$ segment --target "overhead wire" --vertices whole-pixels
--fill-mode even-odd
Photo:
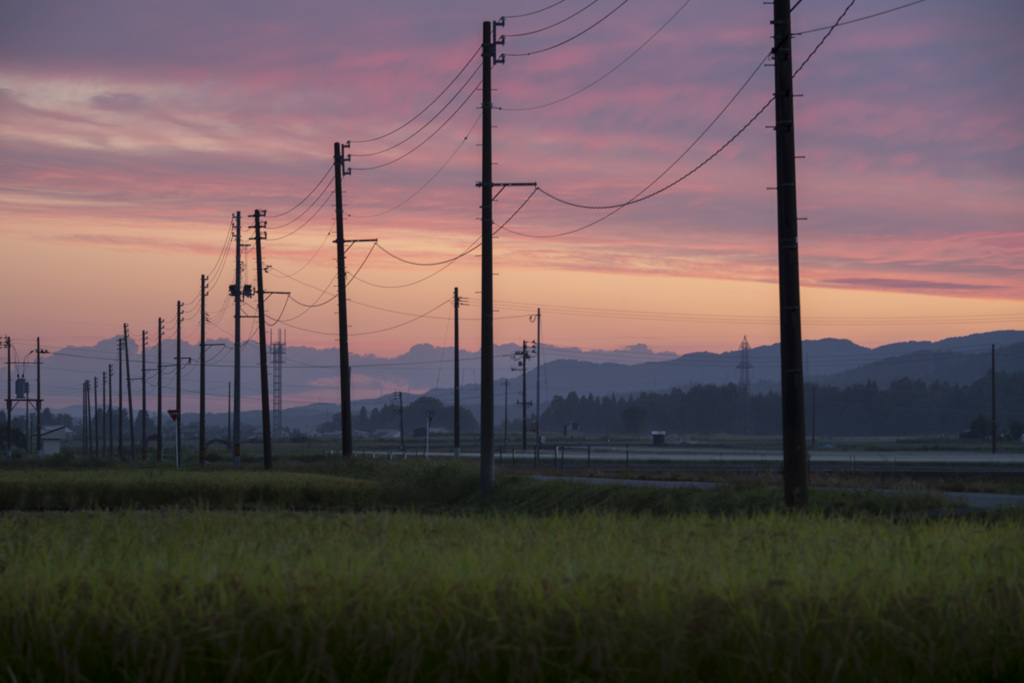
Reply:
[[[291,279],[295,279],[295,276],[302,272],[310,265],[326,244],[334,231],[332,229],[326,233],[324,238],[309,259],[297,270],[290,274],[285,273],[276,268],[275,273]]]
[[[832,33],[853,6],[856,0],[851,0],[838,19],[825,34],[818,43],[793,73],[793,79],[799,73],[815,54],[825,41]]]
[[[425,107],[404,123],[391,131],[375,137],[359,140],[353,140],[352,142],[361,144],[378,141],[394,134],[402,130],[406,127],[410,125],[438,101],[459,78],[463,73],[477,58],[480,54],[480,50],[478,47],[471,57],[444,89],[428,103]]]
[[[404,138],[389,146],[372,152],[364,153],[350,153],[351,158],[366,158],[380,155],[395,149],[410,140],[421,132],[441,116],[466,88],[472,82],[478,71],[482,70],[482,65],[478,64],[476,68],[459,88],[445,104],[431,117],[421,126]],[[444,126],[451,117],[438,128],[443,128]],[[476,86],[470,92],[471,97]]]
[[[567,0],[558,0],[552,4],[537,10],[516,15],[506,15],[503,19],[509,19],[522,18],[535,15],[551,9],[565,2]]]
[[[792,33],[794,37],[810,33],[824,31],[830,31],[839,26],[844,26],[885,15],[891,13],[925,2],[927,0],[913,0],[913,1],[891,8],[871,14],[855,18],[848,21],[836,23],[830,26],[825,26]]]
[[[417,316],[412,319],[393,326],[372,331],[362,332],[350,332],[349,336],[366,336],[394,330],[416,322],[426,317],[431,313],[448,304],[449,300],[446,298],[444,301],[424,313]]]
[[[366,171],[369,170],[375,170],[389,166],[406,158],[421,148],[442,130],[446,127],[449,122],[463,109],[475,93],[475,89],[470,91],[466,98],[462,102],[440,126],[424,139],[407,152],[393,159],[373,166],[359,167],[354,167],[354,170]]]
[[[266,216],[268,219],[281,217],[290,213],[306,202],[326,179],[333,168],[333,164],[331,164],[323,175],[306,196],[295,205],[286,211],[276,214]]]
[[[313,219],[317,217],[327,203],[334,195],[334,187],[327,183],[316,200],[308,206],[306,210],[301,214],[291,221],[275,228],[277,230],[291,224],[303,216],[306,212],[319,201],[319,205],[316,209],[301,225],[287,233],[279,236],[270,237],[264,238],[268,241],[279,241],[295,234],[309,224]],[[329,191],[326,197],[320,202],[320,198]]]
[[[607,205],[587,205],[570,201],[557,197],[538,186],[538,191],[557,202],[576,208],[592,210],[617,210],[641,202],[659,195],[691,176],[710,162],[752,125],[775,99],[774,95],[737,132],[695,167],[679,178],[653,192],[642,194],[652,185],[680,161],[696,142],[700,140],[724,113],[753,78],[764,63],[763,58],[757,68],[749,77],[721,111],[690,146],[660,175],[638,194],[624,202]],[[794,76],[807,64],[831,33],[831,29],[819,42],[794,73]],[[852,0],[834,24],[833,22],[832,29],[839,25],[856,0]],[[555,235],[543,236],[546,238],[561,237],[581,230],[588,226]],[[515,232],[523,236],[530,236]]]
[[[365,265],[370,256],[378,244],[375,241],[367,252],[362,261],[359,267],[349,276],[347,280],[347,284],[351,284],[351,283],[359,273]]]
[[[405,199],[388,209],[373,214],[361,215],[355,215],[350,217],[360,220],[364,220],[376,218],[392,212],[403,206],[414,198],[428,186],[432,183],[435,178],[446,168],[468,139],[470,135],[482,118],[482,114],[479,114],[466,134],[448,157],[442,164],[421,186]]]
[[[554,23],[539,29],[519,33],[509,34],[505,34],[505,38],[516,37],[522,37],[536,34],[556,27],[574,18],[581,13],[598,2],[600,0],[592,0],[589,3],[580,9],[566,17]]]
[[[558,104],[578,95],[604,80],[634,57],[667,27],[692,0],[685,0],[681,6],[652,34],[639,46],[611,69],[590,83],[569,94],[555,100],[541,104],[522,107],[499,107],[503,111],[531,111]]]
[[[506,53],[506,57],[518,57],[529,56],[546,52],[564,45],[582,36],[600,24],[628,2],[630,0],[623,0],[618,5],[596,22],[578,33],[560,42],[553,45],[528,52],[522,53]]]

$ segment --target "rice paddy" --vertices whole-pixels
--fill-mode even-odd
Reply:
[[[942,519],[891,516],[936,504],[930,498],[820,498],[810,513],[788,513],[762,488],[673,493],[500,478],[492,498],[479,501],[472,467],[438,462],[396,466],[361,463],[326,474],[286,472],[41,471],[4,470],[0,494],[0,680],[396,680],[1005,680],[1024,679],[1024,519],[1018,514]]]

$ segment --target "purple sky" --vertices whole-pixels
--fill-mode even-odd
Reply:
[[[530,16],[553,1],[356,2],[9,0],[0,11],[0,284],[5,296],[0,329],[26,353],[39,335],[49,347],[92,343],[119,333],[123,322],[154,337],[158,316],[172,324],[177,299],[186,302],[185,336],[197,340],[200,274],[211,276],[210,337],[228,337],[232,326],[226,289],[233,276],[229,234],[230,214],[268,210],[267,290],[282,292],[267,305],[291,344],[325,347],[337,344],[332,197],[313,192],[320,214],[290,212],[329,170],[333,142],[351,140],[353,174],[345,179],[346,238],[379,240],[380,249],[357,243],[348,253],[352,351],[392,356],[416,343],[451,344],[451,290],[468,297],[461,345],[479,347],[479,259],[472,253],[444,269],[406,264],[440,262],[462,253],[479,235],[479,58],[482,22],[506,15],[506,62],[493,70],[496,182],[537,182],[546,192],[583,205],[614,204],[676,180],[696,167],[745,125],[772,95],[772,69],[760,66],[771,48],[771,6],[749,0],[567,0]],[[1017,0],[931,0],[837,28],[796,78],[798,181],[805,338],[846,337],[868,346],[904,339],[930,339],[1021,326],[1024,319],[1024,88],[1024,4]],[[702,169],[673,188],[572,234],[608,212],[571,208],[536,194],[495,239],[497,342],[535,337],[529,313],[542,308],[546,342],[607,350],[637,343],[675,352],[735,349],[745,334],[755,346],[778,340],[776,226],[772,107]],[[796,61],[802,62],[849,3],[809,0],[794,11]],[[530,194],[511,187],[495,203],[495,221],[502,224]],[[845,17],[849,21],[900,6],[900,0],[858,0]],[[468,64],[468,68],[428,112],[392,136],[370,141],[408,122]],[[753,78],[701,139],[700,135],[753,73]],[[245,278],[256,279],[251,253]]]

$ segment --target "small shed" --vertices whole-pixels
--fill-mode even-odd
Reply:
[[[58,426],[43,426],[40,431],[41,446],[40,450],[42,455],[58,455],[61,451],[62,445],[67,437],[67,428],[62,425]]]
[[[656,446],[661,446],[666,444],[666,432],[661,430],[652,430],[651,434],[652,436],[652,444]]]

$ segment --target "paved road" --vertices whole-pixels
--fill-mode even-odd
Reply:
[[[564,477],[537,475],[531,475],[535,479],[549,481],[565,481],[594,484],[614,484],[645,487],[666,488],[689,488],[708,489],[723,485],[718,483],[700,482],[670,481],[581,477]],[[1024,495],[1015,495],[984,493],[956,492],[942,492],[946,498],[967,508],[989,510],[1005,507],[1024,506]]]

